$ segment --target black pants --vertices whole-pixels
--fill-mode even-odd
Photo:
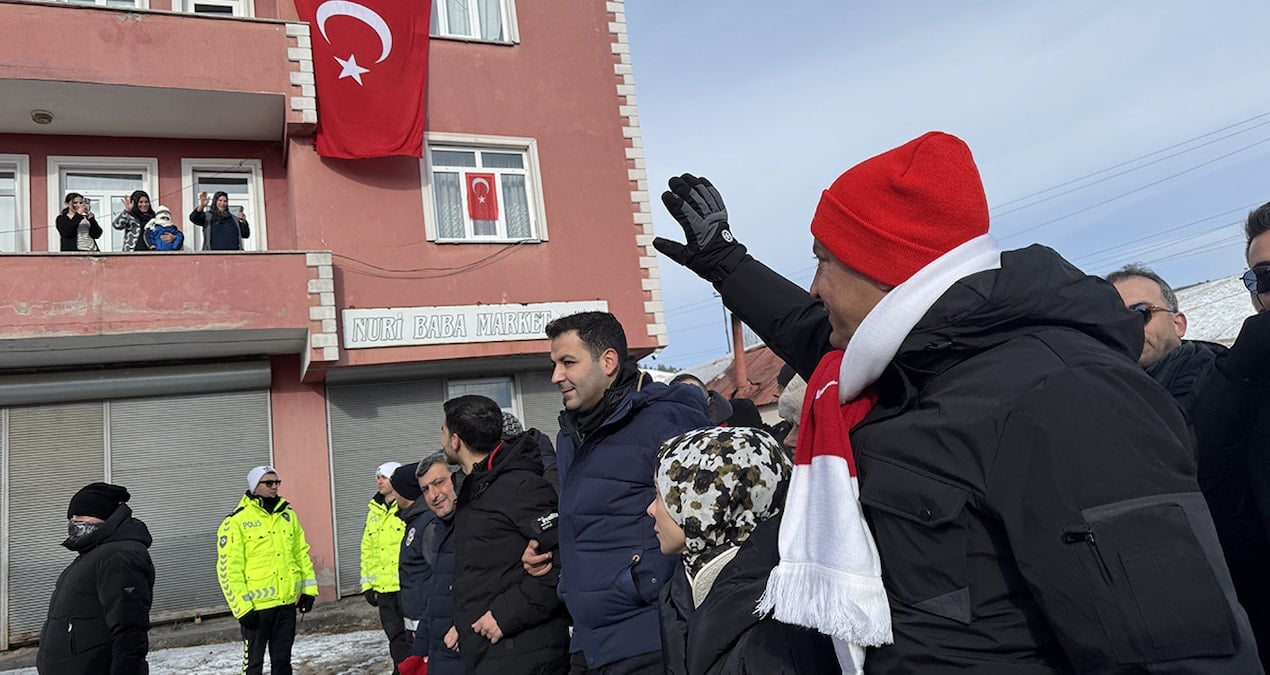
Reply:
[[[293,603],[256,611],[260,621],[258,627],[251,631],[241,628],[244,644],[244,659],[242,672],[246,675],[262,675],[265,651],[267,646],[272,675],[292,675],[291,653],[296,631],[296,607]]]
[[[587,667],[584,653],[579,651],[571,654],[569,675],[662,675],[664,671],[662,655],[660,651],[639,655],[591,669]]]
[[[378,608],[381,624],[389,641],[390,656],[394,664],[394,673],[398,672],[395,667],[411,655],[412,636],[406,631],[402,612],[399,603],[399,592],[394,592],[378,593]]]

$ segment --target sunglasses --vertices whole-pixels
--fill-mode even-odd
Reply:
[[[1261,293],[1270,292],[1270,265],[1259,265],[1248,270],[1241,276],[1242,280],[1249,292],[1256,293]]]
[[[280,480],[262,480],[258,483],[267,487],[276,487],[278,486],[283,482]]]
[[[1137,304],[1128,308],[1132,311],[1140,314],[1144,325],[1151,321],[1155,312],[1166,312],[1171,314],[1175,312],[1168,308],[1147,304]]]

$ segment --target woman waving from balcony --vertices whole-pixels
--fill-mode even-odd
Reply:
[[[72,192],[66,195],[64,208],[56,219],[56,227],[60,236],[60,251],[99,251],[96,240],[104,233],[97,222],[87,201],[80,193]]]
[[[250,230],[248,222],[241,212],[234,212],[229,209],[227,192],[217,191],[211,201],[211,209],[206,191],[199,194],[199,207],[190,214],[189,223],[203,227],[203,250],[242,250],[242,240],[250,236]]]
[[[115,229],[124,231],[124,239],[122,250],[126,252],[151,250],[143,235],[146,226],[156,213],[152,210],[150,196],[144,190],[136,190],[129,196],[121,198],[125,210],[117,215],[113,221],[112,225]]]

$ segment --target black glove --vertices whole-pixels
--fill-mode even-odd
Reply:
[[[363,595],[367,603],[373,607],[378,607],[378,598],[379,594],[373,589],[367,589]]]
[[[259,628],[260,622],[260,617],[256,611],[252,610],[242,616],[238,619],[242,628],[243,628],[249,631],[254,631]]]
[[[1246,319],[1236,340],[1230,349],[1226,361],[1226,369],[1231,374],[1252,382],[1263,382],[1270,378],[1270,311],[1263,311]]]
[[[677,263],[687,267],[699,276],[712,283],[718,283],[730,275],[747,256],[747,248],[733,238],[727,218],[727,211],[719,192],[707,179],[685,174],[668,180],[669,191],[662,193],[662,202],[685,231],[686,244],[659,237],[653,240],[654,247]]]
[[[299,598],[296,604],[298,611],[302,614],[307,613],[312,610],[313,606],[314,606],[315,596],[302,594]]]

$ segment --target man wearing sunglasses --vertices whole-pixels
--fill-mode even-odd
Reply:
[[[1217,354],[1224,353],[1226,348],[1216,343],[1183,340],[1187,330],[1187,318],[1179,309],[1177,297],[1171,286],[1151,269],[1141,265],[1129,264],[1107,275],[1106,280],[1113,284],[1128,309],[1135,312],[1142,320],[1145,342],[1138,362],[1155,380],[1165,387],[1185,409],[1194,395],[1196,382],[1210,371]]]
[[[233,512],[222,521],[217,534],[218,557],[217,572],[221,588],[232,614],[240,622],[244,645],[243,674],[261,675],[266,647],[269,653],[271,672],[278,675],[291,675],[290,661],[296,628],[296,612],[306,613],[312,609],[318,588],[306,538],[297,516],[288,502],[278,495],[281,479],[272,466],[257,466],[249,471],[247,478],[248,489]]]

